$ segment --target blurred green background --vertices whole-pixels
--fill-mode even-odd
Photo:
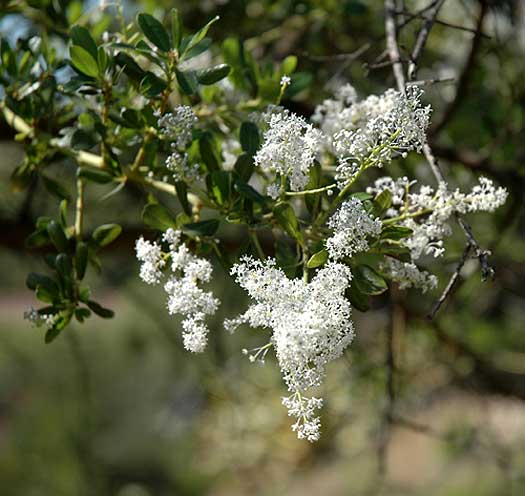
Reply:
[[[44,345],[42,333],[22,320],[23,311],[34,302],[24,285],[26,273],[44,266],[39,256],[24,249],[23,240],[36,218],[56,210],[41,184],[34,184],[28,193],[12,193],[8,177],[23,155],[7,125],[0,123],[0,492],[7,496],[116,495],[120,496],[223,495],[516,495],[525,494],[525,221],[523,205],[525,186],[525,1],[450,0],[446,1],[420,60],[419,79],[455,78],[454,82],[427,86],[427,98],[434,108],[433,127],[429,138],[452,186],[469,187],[477,175],[484,174],[510,189],[508,204],[495,214],[470,219],[479,242],[493,251],[496,279],[482,284],[476,260],[466,263],[458,290],[432,323],[425,318],[438,294],[392,293],[377,300],[369,313],[354,312],[357,338],[344,357],[331,365],[322,394],[325,398],[322,441],[313,445],[296,439],[279,397],[285,392],[276,363],[270,357],[264,367],[250,364],[240,351],[262,343],[256,331],[246,329],[231,337],[222,330],[222,320],[239,312],[248,302],[219,266],[215,270],[215,291],[223,303],[213,323],[210,347],[204,355],[191,355],[182,349],[178,320],[167,316],[161,288],[147,287],[138,280],[132,240],[138,235],[141,204],[131,193],[114,197],[87,212],[86,227],[117,221],[126,227],[121,240],[103,256],[103,274],[89,276],[99,301],[117,312],[113,321],[92,320],[70,328],[51,345]],[[188,28],[197,28],[217,13],[222,17],[211,34],[217,41],[233,35],[241,37],[259,60],[280,60],[291,53],[299,56],[299,69],[313,74],[312,86],[284,105],[305,116],[341,82],[351,81],[362,95],[392,86],[391,68],[381,63],[384,48],[383,5],[380,1],[188,0],[176,2]],[[0,35],[12,38],[53,31],[60,27],[38,9],[49,1],[1,3]],[[387,369],[385,365],[386,331],[391,326],[395,331],[396,421],[385,422]],[[96,2],[60,2],[88,12],[95,30],[109,30],[116,17],[112,6],[103,11]],[[458,232],[448,241],[448,257],[436,267],[443,288],[463,250],[463,236]],[[174,1],[124,2],[124,14],[131,21],[140,9],[161,17]],[[408,56],[423,20],[416,16],[399,32],[403,58]],[[417,160],[408,166],[423,182],[433,183],[428,169]],[[399,6],[415,14],[431,2],[405,1]],[[97,206],[104,192],[88,189],[86,203]],[[353,52],[369,44],[357,60],[331,56]],[[474,29],[483,11],[482,37],[457,26]]]

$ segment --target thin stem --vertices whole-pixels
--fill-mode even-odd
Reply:
[[[84,183],[82,179],[78,178],[76,183],[77,187],[76,211],[75,220],[75,235],[79,242],[82,238],[83,217],[84,199]]]
[[[425,215],[431,213],[432,213],[433,209],[422,209],[420,211],[408,214],[404,214],[397,217],[391,218],[388,219],[383,221],[383,225],[387,225],[394,224],[400,221],[404,220],[408,218],[414,218]]]
[[[141,166],[144,160],[146,153],[146,148],[149,143],[154,135],[154,129],[148,128],[144,137],[144,139],[141,145],[133,163],[131,166],[130,171],[134,172]]]
[[[307,249],[304,245],[302,248],[303,260],[302,259],[303,268],[303,281],[306,283],[310,282],[309,281],[309,270],[307,266],[307,263],[309,258],[309,254]]]
[[[301,191],[293,192],[286,192],[285,194],[288,196],[296,196],[314,194],[321,193],[336,188],[337,186],[336,184],[332,184],[327,186],[315,189]]]
[[[266,257],[263,250],[255,230],[253,229],[249,229],[248,231],[250,239],[252,242],[261,260],[265,260],[267,258]]]

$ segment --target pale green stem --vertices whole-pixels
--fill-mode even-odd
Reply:
[[[394,224],[409,218],[414,218],[425,215],[431,213],[432,213],[433,209],[422,209],[420,211],[408,214],[404,214],[400,216],[392,218],[387,219],[383,221],[383,225],[387,225]]]
[[[84,183],[82,179],[78,177],[77,182],[77,194],[75,216],[75,227],[74,225],[76,239],[80,241],[82,238],[83,216],[84,200]]]
[[[336,188],[337,186],[336,184],[332,184],[327,186],[315,189],[301,191],[295,192],[286,192],[285,194],[288,196],[296,196],[314,194],[321,193]]]
[[[266,257],[263,250],[255,230],[251,229],[248,230],[248,231],[250,239],[255,247],[258,254],[261,260],[266,260]]]

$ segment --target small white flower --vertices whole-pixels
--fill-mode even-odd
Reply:
[[[58,316],[57,314],[42,314],[37,310],[31,306],[28,310],[24,311],[24,319],[29,321],[33,327],[43,327],[51,328],[57,322]]]
[[[181,242],[182,232],[170,228],[163,234],[162,241],[168,244],[168,252],[163,252],[159,244],[146,241],[141,237],[136,243],[137,258],[142,262],[140,273],[141,278],[148,284],[159,284],[163,276],[162,270],[165,266],[168,259],[171,261],[169,274],[164,285],[164,289],[167,295],[167,307],[170,315],[179,314],[186,318],[182,321],[184,346],[188,350],[194,352],[202,352],[206,346],[209,330],[204,321],[207,315],[213,315],[216,311],[220,301],[210,292],[203,290],[198,284],[209,282],[212,276],[212,267],[210,262],[191,253],[185,244]]]
[[[174,150],[167,158],[165,162],[166,167],[171,171],[175,181],[186,180],[192,181],[200,178],[199,168],[198,164],[189,165],[187,154]]]
[[[475,186],[470,193],[466,194],[458,190],[450,191],[445,183],[441,183],[436,191],[428,185],[421,186],[418,192],[412,192],[411,188],[415,182],[410,182],[406,177],[395,180],[389,177],[377,179],[373,187],[367,188],[367,192],[375,194],[388,190],[392,196],[392,206],[387,212],[387,217],[401,217],[399,224],[411,229],[413,233],[402,241],[410,249],[412,260],[416,261],[427,254],[436,257],[442,256],[444,252],[443,240],[452,233],[448,220],[456,213],[466,213],[482,211],[492,212],[506,201],[507,191],[503,188],[496,188],[491,180],[481,177],[479,185]],[[417,215],[420,211],[425,215]]]
[[[192,141],[192,130],[198,120],[191,107],[183,105],[180,106],[176,107],[172,113],[166,113],[159,118],[158,122],[160,133],[163,138],[173,140],[177,148],[183,149]]]
[[[283,112],[271,113],[268,122],[268,128],[264,135],[264,141],[254,158],[255,165],[259,167],[266,173],[272,173],[289,178],[291,191],[301,191],[309,181],[309,170],[313,166],[321,140],[321,133],[311,125],[307,123],[305,119],[283,109]]]
[[[414,263],[402,262],[393,258],[387,257],[386,261],[381,268],[391,279],[399,283],[399,287],[401,290],[413,287],[421,289],[423,293],[436,288],[438,280],[436,276],[418,268]]]
[[[142,263],[140,269],[140,278],[148,284],[158,284],[162,276],[162,269],[165,265],[165,261],[162,256],[162,251],[160,246],[155,242],[146,241],[142,236],[136,241],[135,247],[137,259]]]
[[[372,95],[362,101],[358,101],[354,89],[348,84],[339,93],[334,100],[326,100],[317,107],[312,120],[318,123],[326,137],[325,148],[336,155],[339,160],[336,177],[341,188],[353,177],[362,165],[380,167],[391,161],[395,154],[405,156],[408,151],[415,150],[420,151],[426,140],[426,130],[429,124],[430,108],[421,106],[422,89],[414,85],[407,86],[406,94],[390,89],[380,96]]]
[[[324,377],[326,364],[340,356],[352,340],[354,335],[350,304],[343,294],[350,284],[351,276],[350,268],[342,264],[330,262],[317,272],[310,282],[299,279],[289,279],[272,259],[262,262],[245,256],[231,271],[237,282],[252,298],[253,302],[245,313],[235,319],[226,322],[225,326],[231,331],[245,322],[254,327],[263,327],[272,330],[271,343],[275,350],[284,380],[293,395],[285,401],[292,414],[300,407],[308,414],[304,420],[302,416],[294,427],[300,437],[315,440],[318,436],[320,422],[310,414],[320,406],[319,399],[304,403],[301,394],[306,390],[320,385]],[[259,355],[252,355],[256,360]]]
[[[311,442],[319,441],[320,436],[320,429],[321,425],[319,417],[315,415],[315,411],[323,407],[323,399],[313,397],[309,398],[302,396],[299,392],[295,392],[291,396],[282,398],[282,403],[288,410],[288,415],[296,417],[296,421],[292,426],[292,430],[297,433],[298,439],[306,439]]]
[[[287,75],[283,75],[280,80],[280,83],[281,87],[290,85],[291,83],[291,78]]]
[[[329,219],[328,226],[334,231],[333,235],[326,240],[326,245],[330,258],[334,260],[339,260],[345,257],[351,257],[356,253],[366,251],[369,247],[367,237],[379,237],[382,225],[380,220],[372,218],[364,209],[362,203],[357,198],[353,198],[348,201],[344,202],[336,213]]]

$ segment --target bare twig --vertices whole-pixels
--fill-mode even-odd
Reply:
[[[475,34],[478,32],[476,28],[473,28],[466,26],[456,24],[436,18],[432,22],[455,30],[464,31],[468,33]],[[430,16],[419,13],[410,14],[408,11],[404,13],[409,14],[410,21],[416,18],[419,19],[428,20]],[[493,37],[483,32],[479,33],[483,38],[490,39]],[[427,6],[426,10],[430,10]],[[402,26],[400,25],[398,29]],[[437,2],[433,2],[434,4]]]
[[[415,79],[417,68],[417,61],[425,45],[431,29],[439,12],[445,1],[446,0],[438,0],[429,11],[428,18],[427,16],[418,35],[411,55],[411,59],[408,66],[407,75],[408,79],[411,80]]]
[[[482,29],[484,20],[488,12],[488,4],[487,0],[480,0],[480,11],[476,26],[476,32],[472,40],[470,51],[458,81],[455,97],[445,110],[439,122],[432,128],[430,132],[435,135],[439,133],[452,118],[459,108],[466,94],[472,73],[472,70],[476,61],[482,38]]]
[[[420,80],[415,81],[411,81],[410,85],[423,86],[430,86],[436,84],[450,84],[454,82],[456,78],[450,77],[446,78],[439,78]]]
[[[387,450],[391,435],[391,429],[393,421],[396,404],[396,373],[397,369],[396,358],[396,342],[399,342],[405,330],[405,311],[399,303],[396,291],[393,289],[391,292],[391,312],[390,321],[386,328],[385,353],[386,382],[385,387],[387,400],[382,416],[380,434],[377,447],[378,467],[378,472],[382,478],[386,473],[386,466]]]
[[[461,258],[456,268],[447,285],[439,298],[435,303],[432,309],[427,316],[431,320],[433,319],[438,311],[446,300],[452,293],[455,287],[461,271],[467,260],[473,245],[467,242],[465,249]]]
[[[347,53],[342,53],[331,55],[312,55],[306,52],[303,52],[303,55],[312,61],[317,62],[327,62],[342,61],[344,62],[356,60],[358,58],[363,54],[370,49],[371,45],[370,43],[366,43],[355,51]]]
[[[494,270],[490,265],[488,261],[488,257],[491,253],[486,250],[483,250],[473,235],[470,225],[465,221],[461,215],[456,212],[455,217],[467,240],[467,243],[473,248],[475,256],[478,258],[481,266],[482,276],[482,280],[485,281],[494,275]],[[446,182],[445,178],[433,153],[431,147],[426,143],[423,148],[423,152],[432,171],[438,183]]]
[[[393,70],[398,90],[403,93],[405,92],[405,79],[399,59],[399,49],[396,34],[396,21],[393,8],[394,4],[393,0],[385,0],[385,23],[386,41],[389,57],[393,65]],[[469,225],[457,212],[456,218],[467,240],[468,252],[472,248],[481,265],[482,279],[485,280],[493,275],[494,271],[488,262],[489,252],[480,248]],[[435,178],[438,183],[446,183],[445,178],[433,153],[430,146],[427,142],[423,147],[423,153],[430,167]],[[413,53],[419,56],[426,43],[432,23],[425,23],[420,32]],[[451,290],[443,292],[444,298],[439,300],[436,310],[429,315],[434,315],[450,293],[458,277],[453,275],[447,286]],[[486,0],[480,0],[482,5],[477,28],[481,30],[486,11]],[[436,1],[432,11],[436,16],[443,1]],[[475,55],[469,58],[471,65],[474,61],[477,48],[473,46]],[[408,73],[411,78],[415,77],[415,69]],[[475,37],[477,44],[473,40],[473,45],[479,44],[479,35]],[[458,86],[464,88],[465,82],[460,82]],[[464,261],[459,268],[463,267]]]
[[[389,58],[392,63],[393,71],[397,86],[399,91],[405,94],[405,79],[403,71],[397,38],[397,31],[395,15],[396,12],[394,0],[385,0],[385,25],[386,41]]]

